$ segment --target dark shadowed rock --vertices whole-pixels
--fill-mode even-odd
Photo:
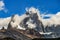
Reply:
[[[12,30],[7,30],[4,32],[0,32],[0,39],[4,39],[8,37],[16,40],[30,40],[32,39],[27,36],[21,33],[15,29],[10,29]]]

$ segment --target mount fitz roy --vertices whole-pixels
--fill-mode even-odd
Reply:
[[[38,37],[49,38],[56,38],[60,37],[60,33],[59,28],[60,30],[60,25],[58,24],[59,25],[55,25],[53,22],[52,24],[47,21],[49,20],[44,20],[41,16],[39,10],[33,7],[32,7],[28,9],[26,9],[26,13],[20,16],[18,14],[12,15],[13,16],[5,19],[4,18],[5,23],[3,25],[6,30],[10,30],[14,29],[15,30],[20,30],[23,35],[25,33],[26,35],[35,35],[32,37],[37,36],[34,38]],[[0,26],[2,26],[2,22],[1,24],[0,22]],[[3,27],[0,28],[2,29]],[[1,20],[2,20],[2,19],[1,18]],[[48,23],[49,23],[49,24],[48,25]],[[12,32],[13,31],[11,31],[11,32]],[[43,36],[42,37],[42,35],[43,35]],[[29,36],[29,37],[30,37],[31,36]]]

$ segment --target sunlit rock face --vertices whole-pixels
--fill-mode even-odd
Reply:
[[[9,26],[11,26],[13,28],[24,30],[26,29],[24,28],[19,25],[20,23],[23,19],[24,18],[20,19],[20,17],[17,13],[16,15],[12,15],[11,20],[9,23]],[[23,15],[22,17],[24,17]],[[9,28],[10,28],[11,27],[9,27]]]
[[[19,15],[15,14],[17,15],[13,15],[11,18],[11,23],[12,27],[16,27],[20,22],[19,23],[20,19]]]

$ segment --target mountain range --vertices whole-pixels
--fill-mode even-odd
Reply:
[[[44,20],[41,16],[39,10],[35,8],[32,7],[28,9],[26,9],[26,13],[20,16],[17,14],[11,16],[11,17],[8,17],[9,18],[3,19],[3,22],[2,19],[0,19],[1,20],[0,26],[2,26],[1,29],[4,27],[6,30],[12,30],[11,32],[13,32],[13,30],[12,29],[14,29],[15,31],[19,31],[21,33],[28,36],[28,37],[30,37],[30,38],[40,38],[41,37],[41,38],[57,38],[60,37],[60,32],[59,29],[60,29],[60,25],[59,25],[59,22],[58,25],[54,24],[52,21],[49,21],[50,19],[49,20]],[[32,35],[33,37],[31,37]],[[3,26],[2,25],[3,25]]]

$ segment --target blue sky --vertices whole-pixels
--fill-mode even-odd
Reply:
[[[47,12],[48,13],[46,14],[51,13],[55,14],[60,11],[60,0],[1,0],[4,2],[5,6],[4,7],[8,10],[7,13],[2,10],[0,12],[0,18],[3,18],[8,17],[14,14],[19,14],[20,15],[26,12],[25,9],[27,6],[28,8],[33,6],[34,7],[39,9],[41,13]]]

